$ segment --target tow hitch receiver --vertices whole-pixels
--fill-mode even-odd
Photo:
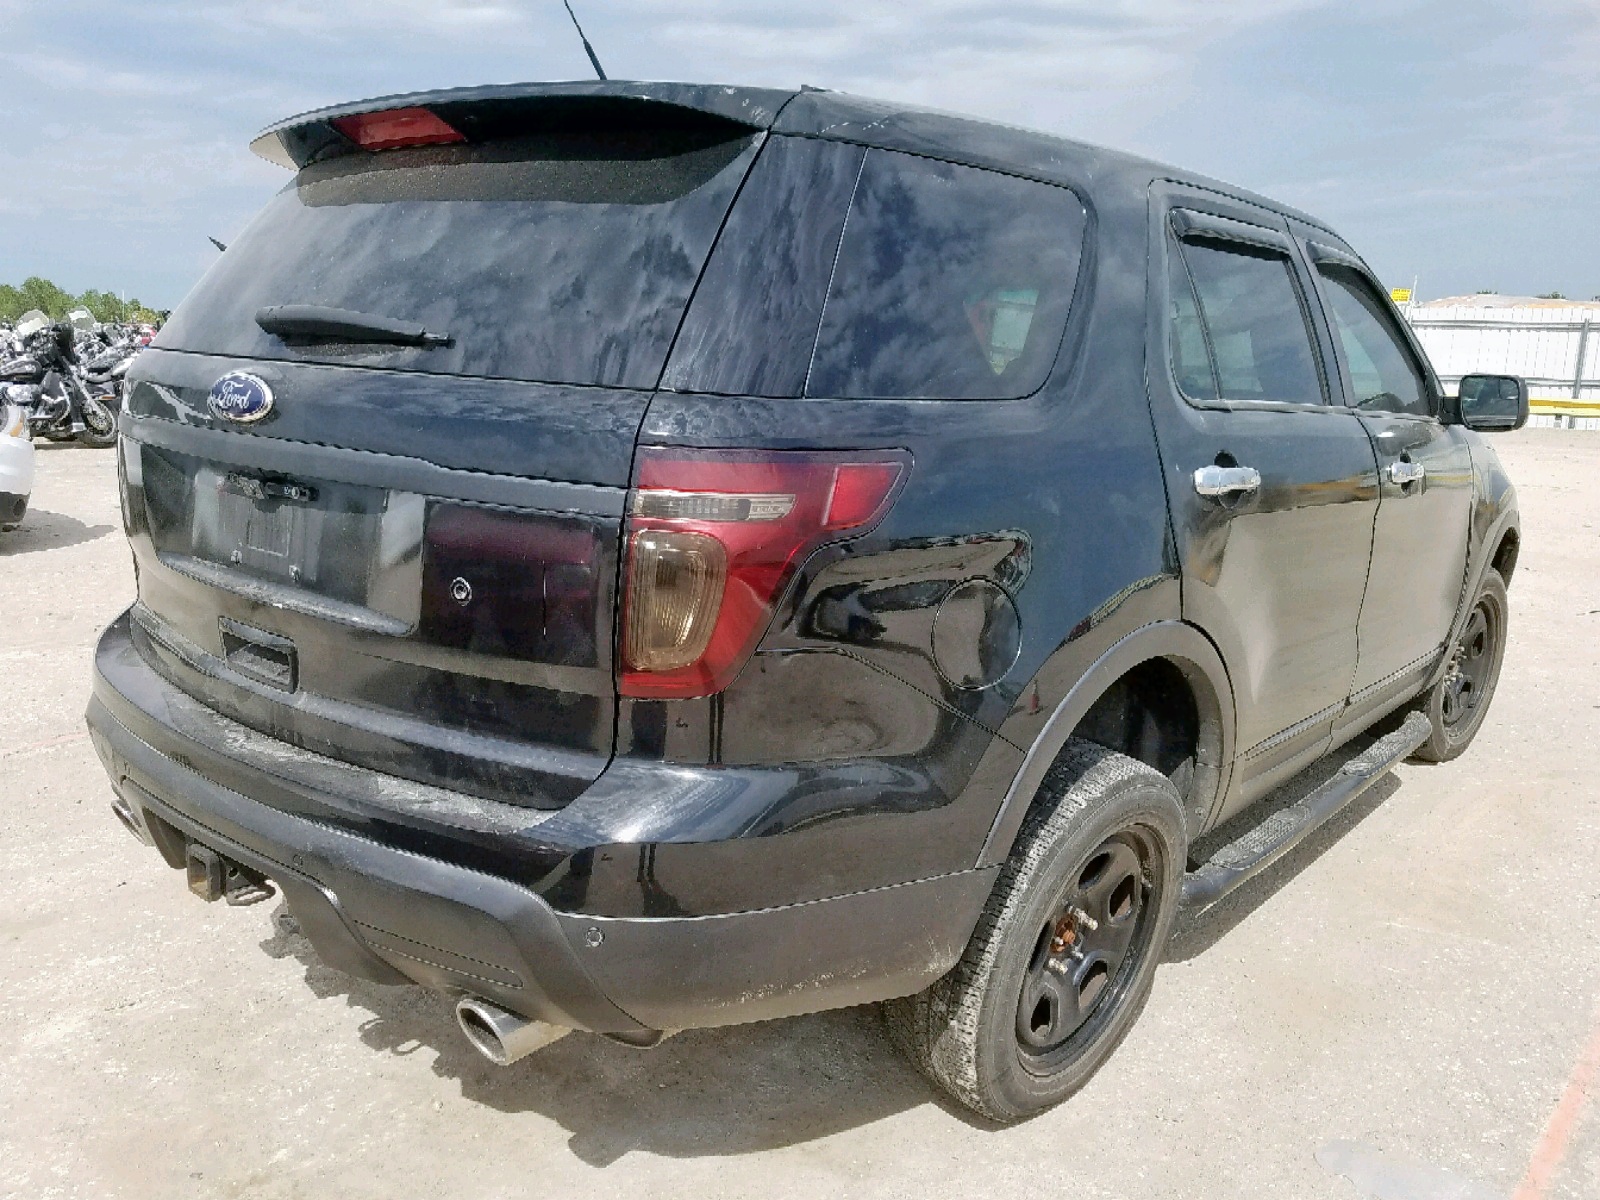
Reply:
[[[271,898],[276,892],[264,876],[224,857],[205,846],[190,841],[186,848],[187,880],[190,892],[209,903],[223,898],[231,906],[251,905]]]

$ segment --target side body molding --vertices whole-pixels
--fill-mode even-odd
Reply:
[[[984,867],[1003,862],[1010,852],[1031,803],[1056,757],[1088,711],[1115,681],[1140,663],[1157,658],[1168,659],[1181,671],[1195,695],[1200,726],[1193,782],[1185,807],[1190,837],[1205,831],[1229,785],[1234,754],[1235,709],[1232,689],[1225,666],[1213,643],[1197,628],[1182,621],[1163,621],[1141,627],[1120,639],[1089,667],[1057,706],[1029,750],[1001,805],[975,865]]]

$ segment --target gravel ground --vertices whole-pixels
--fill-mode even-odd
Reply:
[[[82,728],[95,635],[133,596],[110,453],[41,446],[35,505],[21,531],[0,538],[0,673],[6,728],[0,763],[0,1195],[23,1197],[519,1197],[531,1195],[788,1196],[1355,1197],[1414,1200],[1600,1197],[1600,1092],[1600,789],[1600,435],[1531,429],[1496,441],[1522,496],[1525,547],[1512,590],[1512,637],[1491,721],[1468,756],[1444,767],[1405,766],[1269,874],[1178,932],[1142,1022],[1104,1071],[1073,1102],[1020,1127],[992,1130],[940,1102],[884,1041],[871,1008],[681,1036],[648,1053],[577,1035],[502,1071],[467,1048],[442,1000],[416,989],[371,987],[320,966],[301,939],[278,932],[269,909],[202,905],[109,815],[109,788]]]

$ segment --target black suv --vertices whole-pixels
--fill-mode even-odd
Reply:
[[[670,1032],[885,1000],[890,1031],[937,1084],[980,1113],[1015,1120],[1071,1094],[1106,1058],[1138,1015],[1179,905],[1205,905],[1271,861],[1403,757],[1452,758],[1482,725],[1501,659],[1519,530],[1512,486],[1474,429],[1516,428],[1527,416],[1526,386],[1512,377],[1470,376],[1450,398],[1357,254],[1315,219],[1207,179],[1051,136],[824,92],[611,82],[486,88],[396,97],[310,113],[268,129],[253,148],[297,173],[193,291],[130,373],[119,460],[139,599],[101,639],[88,721],[125,823],[209,900],[283,900],[324,961],[354,975],[445,991],[478,1049],[505,1063],[574,1028],[644,1047]],[[1365,731],[1372,743],[1292,804],[1197,842],[1316,759]]]

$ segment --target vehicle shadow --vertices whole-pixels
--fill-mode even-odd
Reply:
[[[60,549],[88,542],[113,532],[116,527],[110,524],[88,525],[73,517],[31,507],[18,528],[8,533],[0,533],[0,558],[15,557],[35,552]]]
[[[1200,911],[1180,910],[1163,961],[1185,962],[1206,952],[1336,844],[1399,789],[1400,781],[1390,772],[1340,812],[1313,831],[1281,859],[1212,906]],[[1303,797],[1337,773],[1344,764],[1366,750],[1389,727],[1386,723],[1374,732],[1359,737],[1266,796],[1261,803],[1197,841],[1191,849],[1191,858],[1201,862],[1223,844],[1229,843]]]
[[[88,446],[74,439],[67,439],[58,441],[39,437],[34,442],[36,453],[52,453],[72,451],[105,452],[109,453],[115,451],[115,447],[98,447]]]
[[[463,1097],[505,1113],[538,1113],[568,1130],[571,1153],[591,1166],[607,1166],[632,1151],[682,1158],[744,1154],[804,1143],[882,1119],[916,1106],[935,1102],[969,1124],[983,1124],[970,1114],[942,1102],[888,1041],[877,1006],[869,1005],[783,1020],[681,1033],[651,1051],[632,1049],[591,1034],[573,1034],[506,1068],[494,1066],[472,1049],[458,1029],[449,999],[419,987],[377,985],[323,966],[304,936],[283,931],[279,910],[274,916],[275,934],[260,945],[272,958],[294,958],[304,967],[306,984],[319,999],[343,996],[350,1007],[368,1013],[359,1035],[374,1050],[403,1057],[431,1050],[435,1075],[457,1081]]]

